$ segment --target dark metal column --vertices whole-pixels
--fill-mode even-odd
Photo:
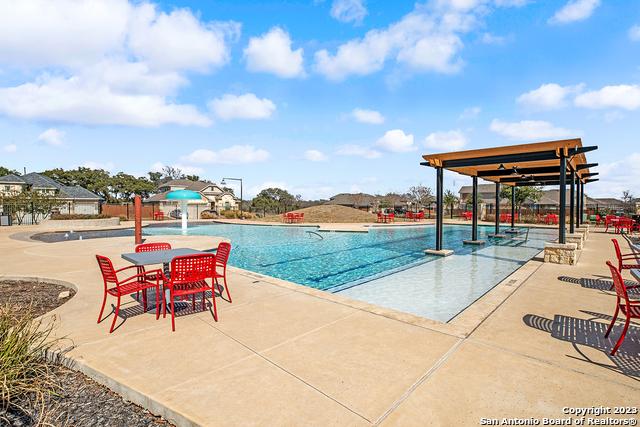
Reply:
[[[566,159],[565,154],[563,150],[561,150],[560,155],[559,185],[559,236],[558,241],[562,244],[566,243],[565,234],[566,236]]]
[[[436,250],[438,251],[442,250],[443,224],[443,217],[444,213],[443,204],[443,167],[436,167],[436,175],[437,179],[436,186],[436,216],[437,214],[436,223]]]
[[[579,184],[580,190],[580,198],[579,219],[579,224],[582,225],[584,220],[584,205],[585,201],[584,188],[584,183],[580,182]]]
[[[517,186],[513,185],[511,191],[511,229],[514,229],[515,225],[515,212],[516,192],[516,187]]]
[[[582,199],[581,194],[580,180],[578,175],[576,174],[575,178],[576,194],[576,202],[575,221],[576,227],[580,227],[581,221],[581,203]]]
[[[576,218],[575,213],[576,212],[575,205],[576,198],[575,189],[575,172],[572,167],[570,175],[570,203],[569,226],[569,233],[575,233],[575,224],[574,219]]]
[[[477,231],[478,222],[477,220],[478,214],[477,210],[478,196],[478,180],[477,176],[473,176],[472,179],[472,238],[473,242],[478,240]]]
[[[500,232],[500,217],[499,219],[500,213],[500,183],[496,181],[495,188],[495,233],[497,236]]]

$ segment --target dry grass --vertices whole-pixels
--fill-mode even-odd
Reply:
[[[318,205],[294,211],[292,212],[300,213],[304,213],[304,223],[372,223],[376,221],[376,215],[371,213],[348,207],[337,205]],[[257,218],[256,220],[268,222],[282,222],[282,215],[269,215],[264,218]]]
[[[49,338],[53,324],[45,328],[39,320],[34,320],[33,312],[31,307],[18,309],[7,304],[0,306],[0,408],[4,411],[18,411],[24,413],[32,412],[33,408],[38,408],[41,415],[35,425],[47,425],[44,403],[48,397],[58,389],[51,372],[51,368],[44,356],[51,347],[51,342]]]

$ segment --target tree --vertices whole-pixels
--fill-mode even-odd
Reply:
[[[186,179],[190,181],[199,181],[200,179],[201,178],[197,175],[185,175],[185,179]]]
[[[458,197],[451,191],[447,190],[444,195],[443,200],[444,204],[449,207],[451,220],[452,218],[453,220],[453,208],[455,204],[459,201]]]
[[[533,203],[537,203],[541,199],[543,192],[542,187],[538,186],[512,187],[502,186],[500,193],[500,199],[507,199],[511,202],[511,188],[515,188],[515,208],[518,209],[528,200]]]
[[[258,195],[260,196],[256,196],[252,201],[251,204],[254,209],[258,209],[263,211],[263,215],[265,215],[268,210],[270,211],[274,206],[274,202],[271,198]]]
[[[415,205],[417,209],[420,207],[428,206],[432,203],[434,199],[431,188],[418,184],[420,185],[410,187],[408,191],[407,196],[411,202]]]
[[[227,192],[235,196],[235,194],[233,188],[225,186],[223,186],[222,189],[225,192]]]
[[[268,188],[261,191],[253,200],[252,204],[258,203],[264,211],[266,214],[266,209],[276,210],[277,213],[286,212],[287,208],[293,205],[295,201],[295,197],[285,190],[277,188]],[[268,204],[265,200],[271,201]]]
[[[171,166],[164,166],[162,169],[162,180],[166,182],[166,181],[170,180],[185,179],[185,175],[183,174],[181,169]]]
[[[74,170],[65,170],[60,168],[44,171],[43,175],[47,176],[53,179],[63,185],[74,186],[78,185],[87,189],[101,196],[106,201],[114,200],[111,194],[111,177],[109,172],[102,169],[93,169],[84,167],[80,167]]]
[[[143,177],[138,178],[123,172],[120,172],[111,178],[111,189],[114,198],[119,201],[130,201],[134,195],[139,195],[144,198],[148,197],[151,192],[153,192],[155,186],[151,181]]]
[[[625,206],[625,210],[627,210],[631,212],[635,212],[635,207],[633,203],[635,198],[633,194],[632,194],[630,190],[624,190],[622,194],[622,202],[623,200]]]
[[[149,179],[154,185],[156,187],[160,184],[163,176],[162,172],[148,172]]]
[[[20,174],[19,172],[15,170],[9,169],[3,166],[0,166],[0,176],[3,176],[11,174],[19,176]]]
[[[32,215],[34,223],[38,223],[42,219],[47,217],[54,208],[61,206],[62,203],[56,194],[42,192],[35,190],[27,190],[0,196],[0,204],[5,205],[13,206],[13,218],[18,224],[22,224],[28,215]]]

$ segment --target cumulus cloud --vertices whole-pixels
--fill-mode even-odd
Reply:
[[[450,131],[446,131],[434,132],[428,135],[425,139],[424,144],[427,148],[431,148],[440,151],[455,151],[461,149],[467,145],[467,139],[463,132],[459,130],[452,130]]]
[[[564,24],[584,20],[590,17],[598,6],[600,5],[600,0],[570,0],[550,18],[548,22],[551,24]]]
[[[380,124],[384,123],[385,119],[383,115],[379,111],[365,109],[355,108],[351,113],[351,115],[357,122],[369,124]]]
[[[507,122],[495,119],[491,123],[490,130],[509,139],[525,141],[573,137],[580,133],[579,131],[558,127],[549,122],[534,120],[525,120],[517,122]]]
[[[252,72],[262,72],[271,73],[284,78],[291,78],[304,76],[303,57],[303,49],[299,48],[295,50],[291,49],[292,42],[289,34],[279,27],[274,27],[268,32],[258,37],[253,37],[249,40],[249,44],[244,50],[244,54],[247,64],[247,69]]]
[[[330,12],[332,17],[341,22],[353,22],[356,24],[360,24],[367,14],[367,10],[364,4],[364,0],[334,0]]]
[[[263,162],[269,159],[270,153],[263,149],[259,149],[251,145],[236,145],[216,151],[207,149],[198,149],[180,159],[184,162],[196,164],[245,164]]]
[[[376,141],[376,146],[388,151],[395,152],[405,152],[414,151],[416,148],[414,144],[414,136],[411,134],[405,134],[403,130],[400,129],[388,130],[381,138]]]
[[[589,196],[594,197],[610,197],[613,195],[621,195],[623,191],[629,190],[635,195],[640,194],[640,152],[633,152],[626,155],[618,161],[607,163],[601,163],[597,170],[600,174],[598,177],[600,181],[588,184],[586,188]]]
[[[167,97],[176,97],[179,89],[188,84],[187,72],[207,73],[226,64],[229,59],[230,43],[237,39],[241,26],[234,22],[204,22],[187,8],[175,9],[169,13],[162,12],[154,3],[123,0],[23,0],[18,2],[0,2],[0,66],[28,71],[23,74],[37,77],[31,81],[24,81],[12,87],[0,87],[0,114],[20,118],[88,124],[111,124],[141,126],[158,126],[166,123],[207,126],[211,121],[191,105],[179,103]]]
[[[500,45],[505,43],[507,39],[505,38],[507,37],[495,35],[488,32],[486,32],[481,36],[480,40],[483,44],[492,45]]]
[[[327,155],[322,152],[318,150],[312,149],[308,150],[306,150],[304,154],[304,158],[307,160],[315,162],[320,162],[328,160],[328,159]]]
[[[628,34],[629,38],[633,41],[640,41],[640,25],[634,25],[629,29]]]
[[[594,109],[615,108],[630,110],[635,110],[640,108],[640,85],[612,85],[606,86],[598,90],[589,91],[579,95],[575,98],[575,105],[579,107]]]
[[[51,146],[60,146],[64,144],[65,132],[59,130],[55,128],[50,128],[40,133],[37,140]]]
[[[253,92],[241,95],[225,94],[220,98],[216,98],[209,102],[209,106],[216,116],[223,120],[242,119],[260,120],[269,118],[276,110],[276,105],[270,100],[266,98],[259,99]]]
[[[584,86],[583,84],[571,86],[562,86],[555,83],[542,84],[539,88],[532,90],[521,95],[517,98],[517,102],[525,107],[537,110],[551,110],[560,108],[566,106],[568,97],[581,91]]]
[[[352,156],[361,157],[367,159],[375,159],[381,157],[382,154],[380,152],[369,147],[353,144],[349,144],[341,147],[336,151],[336,154],[344,156]]]
[[[3,151],[7,153],[13,153],[17,152],[17,145],[15,144],[10,144],[3,146]]]

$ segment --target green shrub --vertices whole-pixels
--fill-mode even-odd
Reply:
[[[104,219],[111,218],[111,216],[102,214],[63,214],[55,213],[51,215],[51,220],[77,220],[100,219]]]
[[[3,410],[15,410],[25,413],[29,410],[23,406],[27,404],[32,407],[43,406],[45,399],[58,390],[51,371],[51,366],[44,357],[54,343],[49,339],[54,323],[44,326],[40,320],[34,320],[31,308],[23,309],[6,304],[0,307],[0,380],[0,403]]]

